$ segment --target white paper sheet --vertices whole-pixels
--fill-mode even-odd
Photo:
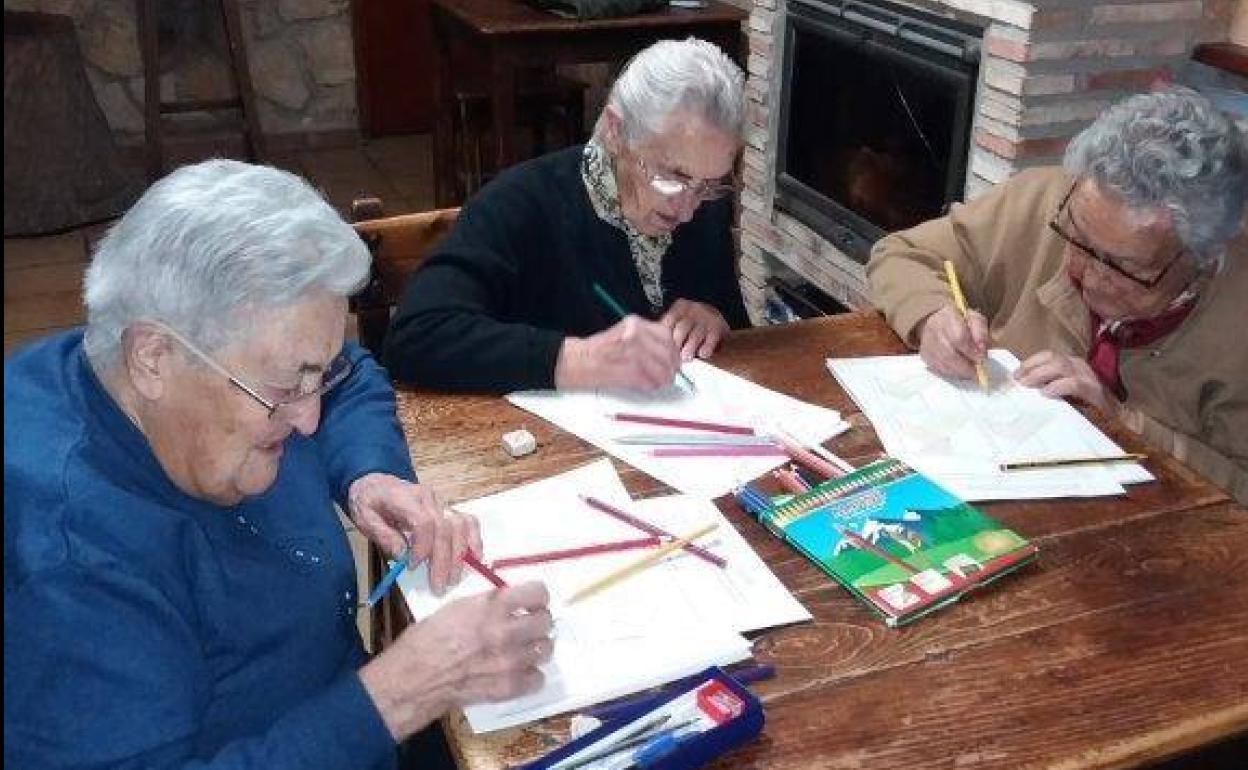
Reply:
[[[697,386],[692,392],[676,385],[656,392],[609,390],[581,391],[527,391],[508,394],[508,401],[557,425],[681,492],[712,499],[789,461],[786,457],[652,457],[651,447],[617,444],[613,438],[640,433],[689,434],[689,430],[611,420],[610,414],[624,412],[744,425],[767,431],[779,428],[806,443],[819,443],[849,428],[837,411],[814,405],[759,386],[697,359],[684,365],[683,371]]]
[[[457,506],[479,518],[487,563],[504,557],[639,537],[637,529],[581,503],[579,495],[589,494],[678,535],[714,521],[721,527],[698,542],[729,562],[725,570],[682,552],[569,607],[564,599],[600,576],[639,557],[645,551],[629,551],[499,570],[510,584],[539,579],[550,589],[556,624],[556,643],[545,686],[535,694],[503,703],[474,705],[464,709],[470,725],[478,733],[520,724],[661,684],[717,664],[725,664],[750,656],[749,643],[738,632],[810,619],[809,613],[786,590],[716,508],[707,501],[677,496],[632,502],[607,458],[566,473]],[[415,618],[424,619],[452,599],[493,590],[485,580],[469,572],[457,587],[440,598],[429,593],[424,567],[405,572],[398,581]]]
[[[917,355],[890,356],[827,360],[828,368],[873,423],[887,451],[912,465],[966,500],[1023,499],[1123,494],[1122,484],[1151,480],[1153,476],[1137,463],[1126,463],[1002,472],[999,463],[1027,459],[1120,454],[1123,450],[1067,403],[1015,383],[1010,375],[1020,363],[1008,350],[993,349],[986,364],[991,386],[986,392],[973,381],[951,381],[932,373]]]

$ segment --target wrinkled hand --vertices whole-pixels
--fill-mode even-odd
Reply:
[[[1050,397],[1069,397],[1078,399],[1107,413],[1112,413],[1113,401],[1110,395],[1088,363],[1081,358],[1044,350],[1026,359],[1014,373],[1014,379],[1022,385],[1040,389],[1043,394]]]
[[[919,353],[926,366],[936,373],[966,379],[975,378],[975,364],[983,362],[987,354],[989,338],[987,321],[983,315],[973,310],[969,311],[965,320],[955,306],[949,305],[927,317],[921,328]]]
[[[679,298],[667,311],[659,321],[670,330],[674,343],[680,350],[680,356],[683,361],[709,357],[729,330],[729,326],[718,310],[709,304]]]
[[[643,389],[653,389],[670,385],[680,364],[679,350],[668,328],[659,323],[646,320],[634,315],[630,315],[604,331],[585,338],[567,337],[561,347],[555,370],[555,385],[560,388],[576,388],[610,386]]]
[[[360,678],[397,742],[427,725],[452,708],[479,702],[512,698],[538,689],[544,680],[538,665],[548,660],[553,652],[552,627],[548,592],[542,584],[531,582],[456,600],[423,621],[407,628],[389,648],[360,670]]]
[[[388,474],[372,473],[361,477],[351,484],[348,494],[349,515],[363,534],[389,555],[396,556],[406,546],[404,532],[410,541],[412,550],[409,562],[414,564],[428,558],[430,584],[435,593],[441,594],[448,585],[459,580],[462,573],[462,555],[467,549],[480,556],[482,548],[478,523],[473,517],[444,509],[435,492],[426,485],[412,483]]]

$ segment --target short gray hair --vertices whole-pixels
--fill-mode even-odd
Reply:
[[[1206,98],[1187,88],[1173,87],[1156,92],[1130,97],[1104,111],[1095,122],[1072,140],[1065,154],[1065,168],[1075,175],[1093,177],[1098,184],[1121,197],[1130,209],[1142,212],[1160,209],[1170,212],[1178,238],[1201,264],[1219,264],[1224,244],[1239,230],[1248,196],[1248,147],[1242,132]]]
[[[743,73],[731,59],[712,43],[690,37],[683,41],[660,41],[639,52],[628,63],[611,88],[606,103],[621,116],[624,141],[634,144],[657,134],[671,115],[678,110],[686,110],[700,116],[710,124],[735,137],[741,137],[744,111]],[[603,124],[601,115],[593,133],[600,141]]]
[[[296,175],[273,168],[226,160],[212,160],[181,168],[152,185],[101,241],[85,276],[86,351],[95,368],[104,370],[118,362],[123,331],[141,319],[166,323],[209,351],[216,350],[239,335],[247,326],[246,310],[294,304],[317,289],[345,297],[360,289],[369,275],[370,254],[356,233],[314,189]]]

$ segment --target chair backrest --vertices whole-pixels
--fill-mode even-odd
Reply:
[[[453,225],[460,209],[452,208],[384,217],[381,202],[378,198],[359,198],[352,203],[351,216],[355,229],[368,246],[373,257],[369,284],[351,299],[350,310],[357,316],[359,341],[376,356],[380,356],[392,310],[400,299],[410,276],[424,260],[432,247]]]

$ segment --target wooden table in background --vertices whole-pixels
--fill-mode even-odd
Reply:
[[[432,0],[432,14],[436,54],[435,103],[441,105],[436,114],[434,140],[435,201],[440,208],[460,203],[452,198],[454,163],[451,138],[455,83],[455,53],[467,50],[473,58],[483,59],[490,75],[491,119],[496,145],[496,169],[503,169],[518,161],[514,143],[516,74],[518,68],[624,60],[660,39],[682,39],[690,35],[713,42],[739,63],[745,11],[718,0],[708,0],[707,8],[693,9],[666,8],[632,16],[587,20],[568,19],[515,0]]]
[[[986,503],[982,508],[1040,545],[1039,561],[910,626],[891,630],[824,574],[727,501],[720,506],[772,569],[814,615],[814,622],[761,633],[755,645],[757,658],[777,664],[777,678],[753,686],[766,705],[767,723],[759,739],[721,758],[712,767],[773,770],[829,768],[1123,768],[1166,757],[1248,730],[1248,512],[1176,460],[1147,446],[1126,429],[1089,414],[1127,451],[1147,451],[1156,482],[1132,486],[1122,498]],[[451,502],[490,493],[570,469],[601,456],[600,450],[496,397],[443,395],[401,391],[400,413],[420,476]],[[827,445],[852,461],[868,459],[880,450],[872,428],[824,367],[824,358],[904,352],[901,344],[875,313],[851,315],[732,333],[712,362],[770,388],[842,411],[856,428]],[[567,718],[552,718],[530,726],[474,737],[460,714],[445,721],[452,747],[463,770],[502,770],[553,748],[567,738]],[[536,454],[514,461],[501,450],[500,435],[525,426],[540,442]],[[634,469],[615,463],[633,495],[658,494],[664,487]]]

